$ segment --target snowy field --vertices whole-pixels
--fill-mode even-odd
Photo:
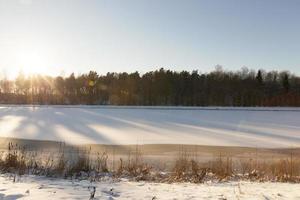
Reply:
[[[62,200],[89,199],[92,187],[96,187],[95,199],[103,200],[124,199],[136,200],[145,199],[181,200],[212,199],[246,199],[250,200],[263,199],[275,199],[279,200],[284,199],[300,199],[300,185],[287,183],[262,183],[240,182],[216,183],[193,184],[187,183],[173,184],[134,182],[130,182],[123,180],[119,182],[105,181],[91,184],[89,181],[75,181],[59,179],[47,179],[42,177],[24,176],[17,178],[15,184],[12,177],[10,178],[6,175],[0,175],[0,200],[30,199],[51,199]]]
[[[209,108],[167,107],[123,107],[111,106],[109,107],[101,106],[0,106],[0,137],[10,137],[28,139],[62,141],[73,144],[177,144],[219,145],[230,146],[271,147],[296,147],[300,146],[300,108]]]

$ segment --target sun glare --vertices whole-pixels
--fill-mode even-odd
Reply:
[[[46,57],[40,53],[36,51],[22,51],[17,54],[17,56],[18,62],[20,66],[20,70],[26,75],[30,75],[41,74],[46,75],[51,73],[51,71],[49,67],[46,67],[47,61]]]
[[[23,53],[19,55],[19,61],[22,65],[22,69],[24,72],[24,73],[28,75],[33,74],[38,74],[44,72],[45,70],[42,65],[43,60],[41,56],[36,52],[23,52]]]

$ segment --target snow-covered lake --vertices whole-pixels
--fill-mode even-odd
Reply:
[[[142,107],[68,106],[0,106],[0,137],[10,137],[30,139],[62,141],[73,144],[86,144],[90,143],[105,144],[187,144],[210,145],[239,146],[266,147],[295,147],[300,146],[300,108],[207,108],[167,107]]]

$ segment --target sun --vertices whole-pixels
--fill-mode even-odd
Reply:
[[[47,75],[51,74],[51,70],[48,66],[47,68],[47,58],[45,55],[38,51],[30,49],[26,49],[26,50],[19,51],[16,56],[16,58],[19,64],[20,70],[26,75],[37,75],[35,74]]]
[[[43,62],[44,60],[41,55],[37,52],[24,52],[19,55],[19,63],[23,66],[20,66],[23,71],[26,75],[38,74],[42,74],[46,72],[46,70],[43,66]]]

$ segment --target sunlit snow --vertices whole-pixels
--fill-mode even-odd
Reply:
[[[199,184],[183,183],[173,184],[157,183],[135,182],[129,182],[125,180],[118,182],[114,182],[110,180],[94,183],[90,183],[90,181],[74,181],[63,179],[52,179],[40,177],[28,176],[17,177],[14,183],[13,178],[6,175],[0,175],[0,199],[5,199],[9,200],[16,199],[29,199],[33,200],[46,199],[66,200],[81,199],[89,199],[90,195],[90,187],[96,187],[95,199],[106,199],[110,200],[117,199],[123,200],[124,199],[132,200],[149,199],[156,199],[171,200],[178,199],[182,200],[201,199],[213,200],[218,199],[243,199],[247,200],[260,199],[299,199],[300,193],[300,184],[282,183],[233,182],[219,183],[209,183]]]

